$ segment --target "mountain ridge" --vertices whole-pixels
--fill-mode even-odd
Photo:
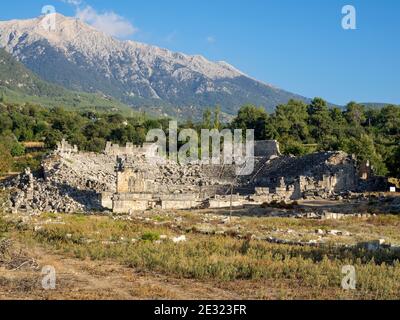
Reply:
[[[22,64],[17,61],[8,53],[4,49],[0,48],[0,94],[3,100],[13,103],[36,103],[48,107],[55,107],[62,106],[70,109],[93,110],[111,112],[115,111],[128,112],[130,108],[108,97],[81,92],[77,92],[71,91],[60,86],[49,83],[41,79]]]
[[[58,84],[72,90],[101,93],[115,98],[136,108],[159,108],[161,112],[185,117],[190,116],[201,116],[202,110],[207,107],[221,106],[223,112],[234,115],[242,105],[250,103],[265,107],[268,111],[272,111],[277,105],[285,103],[290,99],[296,99],[308,102],[307,98],[277,88],[254,79],[224,61],[213,62],[200,55],[189,55],[130,40],[123,41],[115,39],[75,18],[71,18],[56,14],[56,31],[48,31],[43,26],[43,17],[25,20],[0,21],[0,45],[31,70],[47,81]]]

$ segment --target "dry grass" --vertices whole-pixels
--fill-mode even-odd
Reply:
[[[156,226],[136,221],[116,221],[109,217],[66,215],[44,215],[27,223],[14,220],[10,232],[10,223],[0,223],[22,243],[32,246],[40,245],[54,252],[85,261],[111,261],[143,273],[155,273],[174,278],[179,278],[199,282],[211,282],[215,286],[221,283],[225,286],[235,286],[240,283],[235,289],[241,291],[244,299],[249,292],[245,289],[253,288],[251,297],[269,298],[261,284],[273,284],[276,291],[274,297],[282,298],[365,299],[398,299],[400,292],[400,254],[382,250],[374,253],[352,248],[337,248],[328,246],[320,248],[271,244],[264,241],[241,240],[227,236],[203,235],[192,233],[185,234],[189,241],[177,244],[169,240],[160,240],[161,235],[165,235],[168,239],[182,234],[167,225]],[[319,221],[271,218],[246,218],[241,222],[248,227],[261,224],[265,228],[293,228],[299,230],[321,228],[336,228],[346,226],[347,230],[369,233],[387,234],[398,240],[400,217],[386,216],[361,221]],[[341,289],[342,274],[340,269],[345,265],[354,265],[357,273],[357,290],[350,292]],[[156,217],[156,221],[167,221],[166,217]],[[193,218],[190,214],[185,213],[186,218]]]

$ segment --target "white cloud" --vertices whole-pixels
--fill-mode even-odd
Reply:
[[[207,42],[211,44],[216,42],[216,38],[213,36],[208,36],[206,39]]]
[[[82,0],[62,0],[62,2],[70,4],[76,6],[78,6],[82,4]]]
[[[124,38],[129,36],[133,34],[139,30],[134,27],[132,23],[125,18],[119,15],[112,11],[108,11],[101,13],[99,13],[94,9],[90,6],[87,6],[82,9],[77,6],[76,17],[85,22],[91,25],[95,28],[108,34],[115,37]],[[67,0],[75,2],[80,0]]]
[[[90,6],[85,4],[84,0],[60,0],[63,2],[71,5],[75,7],[75,16],[82,21],[91,25],[95,28],[108,34],[115,37],[122,38],[128,37],[139,30],[129,21],[125,18],[119,15],[112,11],[106,11],[101,13],[97,12],[94,8]]]

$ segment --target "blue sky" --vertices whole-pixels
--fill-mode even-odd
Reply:
[[[257,79],[308,97],[320,96],[334,103],[344,104],[352,100],[363,102],[390,102],[400,104],[400,1],[396,0],[192,0],[83,0],[14,0],[1,3],[0,20],[19,19],[39,16],[43,5],[55,5],[57,12],[74,17],[78,10],[90,23],[111,29],[110,33],[123,38],[127,38],[190,54],[200,54],[211,60],[224,60]],[[357,30],[344,30],[341,25],[343,5],[352,4],[357,10]]]

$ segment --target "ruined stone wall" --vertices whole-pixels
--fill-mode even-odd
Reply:
[[[369,179],[373,176],[373,169],[370,163],[370,161],[362,161],[359,165],[359,177],[360,179],[365,181]]]
[[[100,200],[101,206],[105,209],[112,210],[113,208],[113,197],[114,193],[110,192],[102,192],[100,196]]]
[[[154,184],[150,178],[146,171],[134,169],[135,168],[127,168],[122,172],[117,172],[117,193],[141,193],[152,192],[156,192],[159,190],[154,188]]]
[[[78,147],[75,145],[70,145],[64,138],[61,142],[57,143],[57,147],[55,151],[55,153],[63,155],[75,154],[79,152]]]
[[[139,210],[155,208],[190,208],[199,206],[211,198],[211,206],[223,207],[230,203],[231,188],[234,194],[239,193],[241,198],[234,201],[234,205],[241,204],[244,198],[252,198],[257,204],[274,200],[296,200],[306,196],[326,197],[332,194],[356,190],[359,186],[357,166],[354,158],[342,152],[317,153],[298,158],[286,156],[279,156],[279,144],[269,141],[262,141],[256,144],[255,170],[250,176],[236,176],[235,165],[207,165],[197,164],[181,165],[167,160],[163,165],[148,161],[144,153],[153,149],[154,144],[148,144],[143,147],[133,147],[129,144],[123,148],[108,145],[108,151],[101,154],[78,152],[76,147],[62,141],[54,154],[48,157],[42,162],[43,176],[33,176],[27,173],[14,186],[18,190],[11,200],[13,208],[51,212],[83,212],[106,209],[121,213],[126,213],[133,209]],[[122,152],[123,163],[116,163],[117,155]]]
[[[114,213],[120,214],[125,213],[129,213],[132,211],[136,211],[141,210],[141,211],[150,209],[150,205],[153,200],[153,194],[123,193],[119,194],[114,194],[112,200],[112,209]]]
[[[202,202],[202,198],[200,200],[196,194],[188,193],[190,194],[176,194],[164,195],[160,196],[159,200],[161,205],[161,208],[165,210],[170,209],[178,209],[176,210],[184,209],[188,209],[195,208],[200,206]]]
[[[299,199],[306,194],[316,194],[324,197],[330,194],[356,190],[358,183],[358,177],[357,164],[354,158],[342,152],[327,152],[307,155],[299,158],[287,156],[282,156],[274,159],[266,160],[262,160],[256,164],[255,173],[249,179],[254,187],[260,187],[269,188],[271,192],[281,196],[292,200]]]
[[[210,198],[206,203],[207,203],[207,207],[212,209],[215,208],[223,208],[238,207],[243,206],[244,203],[247,202],[245,198],[237,194],[233,195],[215,196],[214,198]]]

